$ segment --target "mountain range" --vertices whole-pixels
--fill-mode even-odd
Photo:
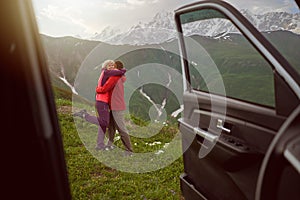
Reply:
[[[146,65],[150,68],[143,77],[149,79],[160,78],[160,80],[164,80],[163,85],[153,84],[141,84],[142,87],[136,87],[133,85],[127,85],[127,90],[132,88],[136,89],[130,98],[129,110],[140,118],[148,120],[148,110],[153,106],[152,101],[166,109],[168,115],[170,115],[178,110],[181,106],[171,88],[180,88],[183,82],[177,77],[169,77],[171,75],[155,68],[157,65],[168,66],[177,71],[177,74],[181,74],[181,62],[179,54],[167,51],[167,49],[179,49],[178,45],[178,41],[174,40],[159,44],[147,45],[143,45],[136,48],[132,45],[112,45],[96,41],[82,40],[70,37],[54,38],[42,35],[53,87],[66,90],[73,94],[73,98],[77,94],[93,103],[95,92],[95,86],[99,77],[100,70],[99,66],[105,60],[109,58],[122,60],[128,71],[133,72],[126,83],[128,83],[132,80],[140,80],[140,74],[139,67]],[[263,95],[259,96],[250,92],[254,90],[240,91],[239,85],[243,84],[246,73],[248,78],[251,77],[258,80],[251,82],[256,83],[261,83],[262,77],[256,74],[263,74],[259,69],[261,66],[260,60],[255,57],[250,53],[245,53],[248,47],[240,34],[229,33],[225,36],[217,38],[196,35],[191,37],[196,41],[200,41],[212,58],[216,58],[217,65],[222,66],[221,73],[228,73],[227,77],[231,77],[231,70],[244,75],[235,80],[231,78],[226,81],[230,81],[231,89],[226,92],[232,96],[247,96],[253,98],[263,98],[270,95]],[[280,49],[282,54],[288,57],[292,65],[297,67],[300,73],[299,51],[295,51],[300,45],[300,35],[287,31],[273,31],[264,33],[277,48]],[[271,105],[275,102],[269,99],[265,99],[266,105]],[[195,83],[199,81],[200,75],[191,78],[195,79]],[[261,93],[266,94],[271,91],[264,89]],[[190,62],[193,66],[198,64]],[[245,52],[241,57],[240,52]],[[121,55],[120,52],[128,52]],[[253,62],[250,66],[249,62]]]
[[[41,35],[53,86],[60,89],[66,90],[76,95],[78,94],[93,103],[94,97],[94,88],[99,76],[100,71],[99,66],[105,59],[119,59],[123,61],[128,70],[144,64],[155,63],[171,67],[181,74],[181,64],[180,57],[178,52],[171,52],[167,49],[179,50],[172,14],[165,12],[156,15],[151,22],[143,23],[141,22],[130,29],[126,32],[109,27],[99,34],[98,34],[91,40],[87,40],[70,37],[53,38],[45,35]],[[300,37],[299,33],[300,21],[300,14],[276,13],[269,13],[262,15],[254,15],[244,9],[243,14],[257,27],[262,30],[268,39],[286,55],[291,56],[289,59],[294,66],[300,66],[299,59],[299,52],[294,50],[299,48],[300,44]],[[226,60],[238,52],[243,52],[245,46],[241,39],[241,34],[234,33],[234,29],[227,24],[198,24],[194,23],[185,28],[191,37],[196,41],[202,41],[201,44],[207,44],[206,48],[212,57],[216,55],[223,55],[219,62],[224,62],[224,71],[230,71],[232,68]],[[167,81],[164,86],[152,84],[137,88],[130,99],[130,107],[131,111],[146,120],[149,115],[143,111],[148,111],[152,104],[148,99],[151,98],[155,103],[159,103],[166,109],[168,114],[175,112],[181,106],[169,87],[170,82],[177,89],[183,82],[177,81],[173,76],[170,80],[170,76],[157,70],[152,73]],[[240,57],[235,62],[244,63],[245,57]],[[237,45],[236,52],[233,52],[232,47]],[[256,96],[252,94],[246,94],[249,96]],[[232,30],[226,32],[221,30]],[[208,31],[208,28],[215,31]],[[123,55],[122,52],[128,52]]]
[[[121,45],[125,44],[134,45],[157,44],[167,41],[174,40],[177,36],[177,35],[173,13],[164,11],[155,15],[151,21],[147,22],[140,22],[126,31],[122,31],[119,29],[111,27],[106,27],[103,31],[98,34],[96,34],[90,39],[116,45]],[[263,32],[270,31],[285,30],[300,34],[300,13],[275,12],[271,12],[263,14],[254,14],[247,10],[241,10],[241,13],[258,29]],[[188,36],[193,35],[199,35],[212,37],[222,32],[227,33],[235,32],[235,28],[229,22],[225,23],[217,23],[210,21],[202,21],[204,22],[191,23],[186,28],[188,32]]]

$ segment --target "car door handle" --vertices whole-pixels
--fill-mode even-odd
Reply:
[[[215,135],[204,130],[198,127],[193,127],[193,126],[189,124],[184,121],[183,120],[181,117],[178,121],[182,124],[190,129],[192,129],[195,134],[199,135],[205,139],[206,139],[213,143],[216,142],[219,137],[220,136]]]
[[[218,119],[217,122],[217,128],[218,128],[225,131],[225,132],[229,133],[232,131],[230,129],[226,128],[223,126],[224,124],[222,120],[220,119]]]

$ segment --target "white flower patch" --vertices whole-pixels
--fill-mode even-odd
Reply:
[[[168,123],[166,122],[161,123],[165,126],[168,126]]]
[[[120,136],[116,136],[114,140],[117,141],[121,139],[121,137]]]
[[[170,143],[165,143],[163,147],[163,148],[167,148],[168,147]]]
[[[164,151],[163,150],[159,150],[154,154],[158,155],[164,153]]]
[[[156,141],[152,143],[144,143],[147,145],[152,146],[156,145],[160,145],[162,143],[160,141]]]

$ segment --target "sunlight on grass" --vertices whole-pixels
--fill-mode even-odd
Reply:
[[[59,121],[63,138],[64,148],[68,171],[70,185],[73,199],[84,199],[88,200],[93,199],[147,199],[183,199],[180,189],[179,176],[183,171],[182,155],[168,166],[158,170],[146,173],[131,173],[119,171],[100,162],[92,155],[90,151],[94,151],[98,127],[83,121],[82,119],[74,118],[71,114],[71,108],[68,113],[59,113]],[[181,154],[178,149],[174,149],[169,145],[177,131],[176,125],[162,127],[160,133],[150,138],[144,138],[130,137],[135,153],[142,153],[153,152],[152,163],[162,162],[167,162],[166,156],[173,160],[174,150]],[[102,155],[101,159],[109,161],[117,166],[132,167],[132,165],[141,166],[133,162],[147,162],[144,160],[138,160],[133,157],[123,157],[123,148],[121,140],[116,140],[115,145],[120,148],[112,151],[104,152],[94,152]],[[66,106],[69,102],[59,101],[58,106]],[[86,147],[82,141],[86,141],[91,146]],[[81,129],[85,133],[78,134],[77,129]],[[135,131],[134,127],[130,127],[130,131]],[[77,128],[73,120],[82,120],[76,122]],[[175,140],[179,145],[181,140]],[[151,164],[151,160],[146,161]]]

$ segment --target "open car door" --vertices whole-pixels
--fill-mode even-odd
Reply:
[[[298,72],[277,50],[264,35],[257,30],[246,18],[227,2],[213,1],[203,1],[182,7],[175,11],[175,15],[181,51],[183,68],[184,88],[183,100],[184,104],[184,115],[179,121],[182,138],[184,172],[181,176],[181,188],[185,199],[266,199],[300,199],[299,150],[299,116],[300,80]],[[276,34],[284,34],[284,32],[276,32]]]

